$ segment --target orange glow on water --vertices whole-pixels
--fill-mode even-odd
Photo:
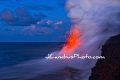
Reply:
[[[80,32],[80,29],[77,28],[77,26],[76,24],[74,28],[72,28],[72,29],[68,35],[67,39],[66,40],[67,43],[63,44],[64,46],[62,50],[62,53],[66,55],[71,55],[72,52],[75,52],[73,51],[79,47],[79,46],[83,44],[83,42],[79,40],[82,35]]]

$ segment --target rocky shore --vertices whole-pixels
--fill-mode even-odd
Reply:
[[[105,56],[105,59],[102,59],[98,60],[94,68],[92,68],[92,72],[90,78],[89,76],[89,80],[120,80],[120,35],[116,35],[118,36],[114,36],[107,40],[106,42],[102,47],[102,54],[100,55]]]

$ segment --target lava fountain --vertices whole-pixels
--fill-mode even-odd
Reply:
[[[63,45],[64,46],[62,50],[61,49],[60,54],[64,54],[68,56],[72,55],[76,49],[79,49],[77,48],[83,44],[83,41],[79,40],[82,35],[82,33],[80,33],[80,30],[77,26],[76,24],[75,27],[72,27],[70,32],[67,32],[67,36],[68,34],[66,41],[67,43],[60,45],[61,47]]]

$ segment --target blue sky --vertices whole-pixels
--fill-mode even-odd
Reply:
[[[64,37],[67,31],[70,29],[71,25],[70,19],[67,17],[67,13],[65,9],[65,4],[66,0],[0,0],[1,5],[0,6],[0,42],[61,42],[65,41],[65,37]]]

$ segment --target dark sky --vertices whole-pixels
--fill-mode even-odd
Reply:
[[[65,9],[65,4],[66,0],[0,0],[0,42],[58,42],[65,41],[65,37],[64,37],[66,33],[69,29],[71,27],[71,23],[69,18],[67,18],[67,13]]]

